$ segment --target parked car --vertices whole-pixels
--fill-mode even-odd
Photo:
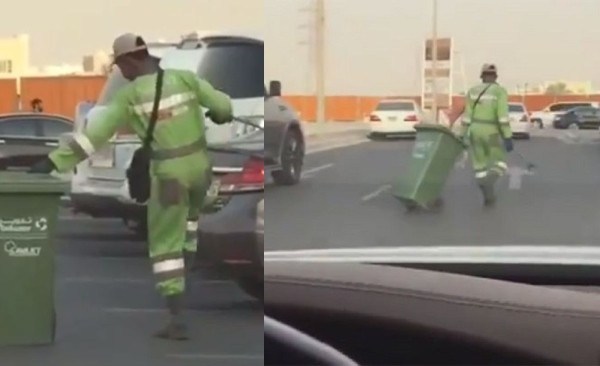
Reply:
[[[298,114],[285,100],[281,98],[281,83],[278,81],[272,81],[264,101],[264,105],[266,113],[265,138],[266,165],[275,183],[281,185],[292,185],[297,184],[300,180],[304,161],[305,151],[305,137],[300,123]]]
[[[521,138],[530,139],[530,130],[531,124],[526,106],[522,103],[509,103],[509,116],[511,129],[513,133],[513,137],[517,138]]]
[[[576,101],[572,102],[562,102],[550,104],[541,111],[536,112],[532,113],[531,118],[531,122],[537,124],[542,128],[548,125],[551,125],[556,117],[565,113],[569,110],[578,107],[600,107],[600,103],[596,102],[582,101]]]
[[[209,211],[203,213],[199,223],[197,262],[204,271],[222,274],[236,281],[245,292],[259,300],[263,299],[263,279],[264,225],[264,178],[265,166],[264,131],[256,132],[212,148],[221,152],[212,152],[221,167],[214,168],[214,176],[220,181],[221,189],[215,204]]]
[[[600,128],[600,109],[592,107],[578,107],[570,110],[563,114],[556,117],[553,121],[553,127],[557,129],[565,129],[569,128],[582,129],[596,129]]]
[[[385,99],[380,101],[375,109],[370,115],[369,119],[370,131],[369,138],[415,136],[416,132],[414,126],[423,121],[423,114],[420,108],[416,102],[412,100],[402,99]]]
[[[57,147],[60,141],[61,136],[73,130],[73,120],[63,116],[44,113],[20,113],[16,113],[0,115],[0,170],[24,170],[29,168]]]

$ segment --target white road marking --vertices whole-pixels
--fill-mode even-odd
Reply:
[[[311,148],[309,147],[306,153],[306,155],[308,155],[326,151],[353,146],[365,143],[370,141],[367,139],[361,139],[359,140],[353,140],[344,142],[327,144],[324,146],[317,147],[315,148]]]
[[[466,152],[464,152],[461,157],[460,160],[457,161],[455,165],[458,168],[465,169],[467,165],[468,157],[468,153]]]
[[[313,177],[315,174],[319,172],[330,168],[334,166],[334,165],[335,164],[331,163],[330,164],[326,164],[312,168],[303,171],[301,177],[304,179]]]
[[[199,360],[243,360],[247,361],[254,360],[260,360],[264,359],[264,355],[258,354],[255,355],[251,354],[170,354],[165,357],[182,359]]]
[[[387,184],[389,185],[384,185],[380,187],[374,191],[366,195],[361,198],[361,201],[364,202],[368,201],[377,197],[383,193],[391,189],[392,185]]]
[[[519,167],[511,167],[508,169],[509,181],[509,190],[520,190],[522,185],[522,176],[532,176],[536,174],[526,169]]]

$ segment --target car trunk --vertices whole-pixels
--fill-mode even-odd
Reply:
[[[57,147],[59,143],[58,139],[52,138],[28,137],[22,137],[0,136],[0,167],[4,169],[27,169],[49,154],[53,150]]]

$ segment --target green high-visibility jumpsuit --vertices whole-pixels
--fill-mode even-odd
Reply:
[[[208,82],[197,78],[192,72],[167,69],[164,73],[163,86],[152,146],[151,177],[151,196],[147,205],[148,213],[149,251],[159,292],[164,296],[178,295],[185,291],[185,270],[184,251],[196,252],[199,213],[207,190],[211,184],[212,169],[210,159],[206,148],[205,121],[199,105],[211,110],[212,121],[221,124],[232,120],[232,105],[229,97],[211,86]],[[157,73],[139,77],[119,91],[96,121],[91,121],[83,134],[75,135],[69,143],[56,149],[49,156],[59,172],[68,172],[108,142],[118,129],[128,125],[142,140],[145,136],[154,102]]]
[[[513,138],[509,120],[508,95],[506,89],[496,83],[482,83],[469,90],[466,96],[466,100],[460,135],[468,143],[473,167],[475,172],[475,176],[486,200],[493,199],[493,186],[497,179],[506,173],[508,167],[506,163],[506,153],[502,139]],[[475,107],[475,102],[486,87],[487,89]]]

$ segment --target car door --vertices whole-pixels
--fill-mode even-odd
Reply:
[[[35,119],[27,117],[10,117],[0,120],[0,157],[2,161],[1,165],[4,167],[15,167],[22,168],[30,166],[49,153],[54,148],[46,145],[44,139],[40,138],[39,133],[38,125]]]
[[[578,109],[576,113],[577,113],[578,123],[581,128],[589,128],[594,125],[594,121],[596,117],[595,109],[590,107],[583,107],[579,109]]]

